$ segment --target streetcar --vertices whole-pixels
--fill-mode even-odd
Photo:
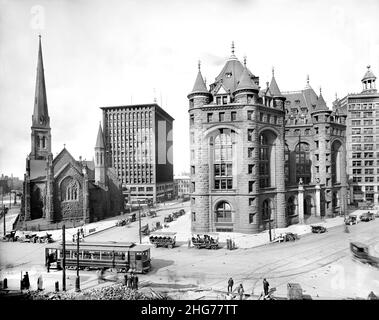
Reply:
[[[119,272],[126,272],[132,270],[137,273],[145,273],[149,271],[151,267],[150,250],[149,246],[139,245],[129,242],[82,242],[79,246],[79,268],[88,270],[93,269],[100,269],[104,268],[109,269],[115,269]],[[54,245],[50,245],[45,248],[45,267],[50,263],[50,268],[62,269],[63,263],[63,248],[62,243]],[[66,254],[65,264],[67,269],[71,268],[76,269],[77,265],[77,244],[70,243],[66,243],[65,248],[65,256]]]

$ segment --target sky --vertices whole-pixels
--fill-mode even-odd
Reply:
[[[261,88],[271,79],[271,69],[275,67],[275,76],[281,91],[301,90],[306,84],[306,78],[309,73],[310,84],[318,94],[319,87],[330,109],[336,93],[341,99],[348,93],[361,92],[361,80],[369,64],[375,75],[379,76],[379,0],[207,0],[120,0],[108,1],[86,0],[52,0],[46,1],[0,0],[0,173],[24,178],[26,156],[31,152],[31,131],[38,49],[38,34],[41,34],[48,105],[52,138],[52,151],[54,156],[60,152],[65,144],[68,151],[76,158],[92,160],[99,122],[102,118],[101,106],[108,106],[158,102],[174,119],[173,140],[174,173],[178,175],[189,170],[189,132],[187,95],[192,89],[197,73],[197,63],[201,59],[201,70],[209,85],[215,79],[231,53],[231,41],[235,42],[235,53],[241,62],[246,55],[248,68],[259,77]]]

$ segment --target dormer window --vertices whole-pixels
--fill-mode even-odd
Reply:
[[[231,78],[232,77],[232,73],[230,72],[229,72],[225,74],[226,78]]]
[[[295,100],[296,105],[297,104],[300,104],[300,100]]]

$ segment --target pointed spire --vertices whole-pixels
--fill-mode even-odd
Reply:
[[[326,103],[322,95],[322,90],[320,86],[320,94],[318,98],[316,103],[316,107],[315,110],[328,110]]]
[[[45,82],[43,62],[42,54],[41,35],[39,35],[39,46],[37,66],[37,71],[35,93],[34,110],[32,120],[33,118],[33,126],[42,127],[40,126],[49,128],[49,119],[47,103]]]
[[[235,55],[235,48],[234,41],[232,41],[231,48],[231,55],[229,59],[230,60],[237,60],[237,57]]]
[[[198,64],[198,72],[193,89],[191,93],[209,93],[207,89],[206,85],[202,76],[200,68],[201,64],[199,59]]]
[[[312,89],[309,83],[309,73],[307,76],[307,83],[305,87],[305,91],[307,89]]]
[[[240,78],[237,86],[235,90],[235,92],[239,90],[245,90],[243,89],[254,90],[259,90],[258,86],[252,81],[249,73],[247,68],[245,67]]]
[[[276,80],[274,76],[274,66],[272,69],[272,78],[269,89],[272,95],[272,96],[277,97],[283,97],[279,88],[277,84]]]
[[[102,129],[101,125],[101,121],[99,124],[99,128],[98,132],[97,139],[96,143],[95,148],[100,148],[104,149],[104,142]]]

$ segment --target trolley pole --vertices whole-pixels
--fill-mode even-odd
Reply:
[[[76,292],[80,292],[80,286],[79,269],[79,237],[80,235],[79,230],[78,228],[77,235],[77,270],[76,285],[75,290]]]
[[[66,291],[66,258],[65,241],[65,225],[63,225],[62,228],[62,241],[63,251],[62,249],[63,255],[63,261],[62,266],[63,270],[62,277],[62,290],[65,291]]]

